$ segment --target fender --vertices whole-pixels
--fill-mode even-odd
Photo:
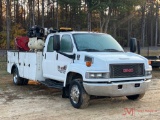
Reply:
[[[13,64],[11,68],[11,74],[13,74],[13,71],[16,67],[18,69],[17,65],[15,64]]]
[[[81,75],[83,77],[85,76],[85,70],[83,69],[87,66],[80,64],[70,64],[70,66],[68,67],[66,71],[67,71],[65,75],[65,79],[66,78],[64,82],[64,86],[66,86],[67,76],[69,72],[72,72],[77,73]],[[81,78],[83,79],[85,78]]]

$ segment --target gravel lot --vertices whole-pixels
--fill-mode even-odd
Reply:
[[[108,98],[98,99],[94,99],[90,101],[90,105],[85,109],[76,109],[71,106],[69,99],[61,98],[61,91],[57,89],[51,89],[32,81],[29,82],[29,85],[25,86],[17,86],[13,85],[12,80],[12,76],[7,74],[2,73],[5,75],[1,74],[0,79],[0,120],[45,120],[43,119],[50,120],[106,120],[128,120],[132,119],[143,120],[160,120],[160,80],[153,78],[150,88],[142,99],[138,101],[130,101],[124,97]],[[157,75],[160,71],[159,71],[155,71]]]

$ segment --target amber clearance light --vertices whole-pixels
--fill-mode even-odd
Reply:
[[[91,66],[92,62],[90,61],[86,61],[86,66],[89,67]]]

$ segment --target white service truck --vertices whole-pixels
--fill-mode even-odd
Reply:
[[[108,96],[112,97],[117,96],[125,96],[131,100],[136,100],[142,98],[148,88],[151,81],[152,73],[151,75],[152,68],[149,64],[147,59],[140,55],[130,52],[124,52],[123,48],[119,44],[111,35],[102,33],[88,32],[82,32],[70,31],[68,32],[58,32],[49,34],[46,39],[45,44],[43,51],[28,52],[14,51],[8,51],[8,60],[7,71],[13,75],[13,83],[16,85],[27,85],[29,80],[37,81],[49,87],[54,88],[58,88],[62,89],[62,97],[69,97],[71,103],[73,107],[78,108],[84,108],[88,106],[90,98],[90,96]],[[131,50],[135,51],[136,44],[132,44]]]

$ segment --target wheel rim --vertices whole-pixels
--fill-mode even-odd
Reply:
[[[18,76],[16,75],[18,74],[14,74],[13,79],[14,83],[17,83]]]
[[[73,102],[73,103],[77,104],[79,101],[80,93],[79,89],[77,85],[73,85],[71,89],[70,95],[71,99]]]

